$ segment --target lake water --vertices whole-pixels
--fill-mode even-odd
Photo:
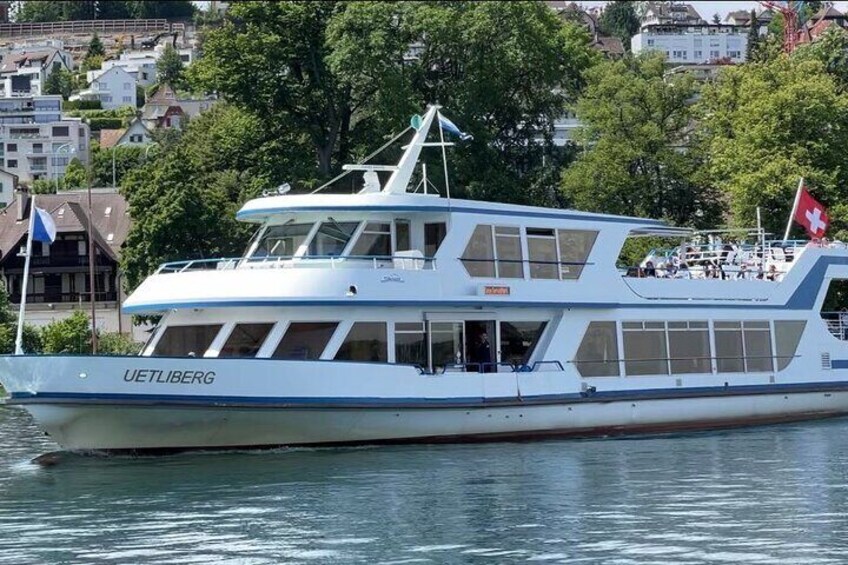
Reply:
[[[398,563],[483,563],[550,562],[630,564],[705,563],[848,563],[848,423],[847,419],[660,438],[456,445],[206,453],[143,458],[65,456],[57,466],[42,468],[29,462],[35,456],[56,448],[20,409],[0,406],[0,563]]]

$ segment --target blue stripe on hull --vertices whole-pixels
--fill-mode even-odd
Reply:
[[[82,404],[209,407],[232,408],[261,408],[348,409],[369,408],[392,409],[433,408],[489,408],[560,404],[597,403],[713,397],[780,394],[821,393],[848,391],[848,381],[829,382],[705,387],[619,391],[602,391],[591,393],[540,395],[520,397],[486,399],[477,397],[441,398],[320,397],[259,397],[81,393],[46,392],[42,393],[12,393],[9,404]]]

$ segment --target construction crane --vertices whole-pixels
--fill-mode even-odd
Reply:
[[[805,1],[793,1],[789,0],[782,2],[764,0],[760,0],[758,3],[766,8],[780,13],[783,18],[783,48],[786,53],[792,53],[797,44],[799,26],[803,23],[803,9],[806,3]]]

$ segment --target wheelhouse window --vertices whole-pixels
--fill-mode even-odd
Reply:
[[[322,222],[317,232],[309,244],[308,253],[309,256],[340,256],[343,252],[357,227],[359,222],[338,222],[331,220],[327,222]]]
[[[388,257],[392,255],[391,242],[391,224],[380,222],[368,222],[355,244],[351,253],[352,256],[384,257]]]
[[[527,237],[530,271],[531,278],[538,279],[558,279],[557,251],[557,243],[554,229],[527,228]]]
[[[508,363],[527,365],[546,326],[547,322],[500,322],[500,342],[501,360]]]
[[[592,321],[589,325],[578,349],[575,359],[575,364],[578,371],[583,377],[597,377],[620,376],[616,323],[612,321]]]
[[[395,323],[395,362],[401,364],[413,364],[422,367],[427,367],[427,342],[425,330],[425,324],[422,322],[414,323]]]
[[[233,329],[219,353],[218,357],[255,357],[272,328],[274,324],[270,323],[248,323],[246,324],[237,324]]]
[[[388,357],[387,331],[385,322],[355,322],[338,351],[334,359],[338,360],[378,362],[387,362]]]
[[[436,222],[434,223],[424,223],[424,252],[426,257],[434,257],[446,235],[447,230],[445,222]]]
[[[202,357],[220,331],[222,324],[214,325],[197,325],[167,326],[153,351],[151,356],[164,356],[181,357],[185,356]]]
[[[252,257],[293,257],[301,245],[304,244],[313,224],[309,223],[302,224],[290,224],[274,226],[269,226],[265,231]]]
[[[291,322],[288,327],[285,334],[271,357],[278,359],[289,359],[312,360],[320,359],[321,355],[338,326],[338,322]]]

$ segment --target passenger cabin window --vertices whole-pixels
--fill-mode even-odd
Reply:
[[[272,328],[274,324],[270,323],[254,323],[252,324],[237,324],[233,329],[219,353],[218,357],[255,357]]]
[[[461,322],[430,322],[430,334],[432,365],[434,369],[451,365],[461,364],[465,358],[464,351],[464,324]]]
[[[667,325],[668,329],[668,340],[671,374],[708,373],[712,372],[709,330],[708,321],[683,321],[675,322],[669,321]]]
[[[500,278],[523,278],[523,257],[522,253],[520,229],[516,227],[505,227],[497,226],[495,229],[495,237],[497,261],[496,265],[497,269],[497,276]]]
[[[469,275],[473,277],[487,277],[491,278],[495,277],[494,250],[491,226],[487,225],[477,225],[462,255],[462,263]]]
[[[294,256],[298,249],[305,241],[312,227],[312,224],[285,224],[287,225],[269,226],[263,235],[256,250],[253,255],[255,257],[290,257]]]
[[[395,323],[395,362],[401,364],[412,364],[427,368],[427,342],[425,330],[425,325],[422,321],[413,323]]]
[[[625,371],[627,375],[665,375],[669,374],[666,343],[665,326],[664,322],[622,322],[625,364]]]
[[[531,278],[538,279],[557,279],[559,270],[557,259],[557,242],[554,229],[549,229],[527,228],[527,239],[529,259],[530,273]]]
[[[350,254],[354,256],[383,257],[388,257],[392,255],[391,242],[391,224],[379,222],[368,222],[355,244]]]
[[[777,365],[777,370],[780,371],[787,367],[794,357],[807,321],[794,321],[775,321],[774,325]]]
[[[176,357],[191,356],[202,357],[220,331],[222,324],[215,325],[198,325],[168,326],[154,348],[151,356],[171,356]]]
[[[338,326],[338,322],[291,322],[271,358],[284,359],[318,360]]]
[[[616,323],[612,321],[592,321],[589,325],[578,349],[575,359],[575,364],[578,371],[583,377],[597,377],[620,376]]]
[[[564,280],[569,279],[578,279],[581,275],[598,235],[598,231],[578,230],[561,230],[557,230],[560,267],[560,278]]]
[[[354,232],[358,226],[357,222],[341,222],[331,221],[322,223],[309,245],[308,255],[313,257],[332,256],[340,256],[343,252]]]
[[[517,365],[527,365],[546,326],[546,322],[500,322],[500,342],[501,360]]]
[[[387,362],[388,358],[387,331],[385,322],[355,322],[335,356],[336,360],[379,362]]]
[[[442,222],[435,223],[424,223],[424,237],[425,247],[424,252],[426,257],[431,257],[435,256],[440,246],[446,235],[446,223]]]

